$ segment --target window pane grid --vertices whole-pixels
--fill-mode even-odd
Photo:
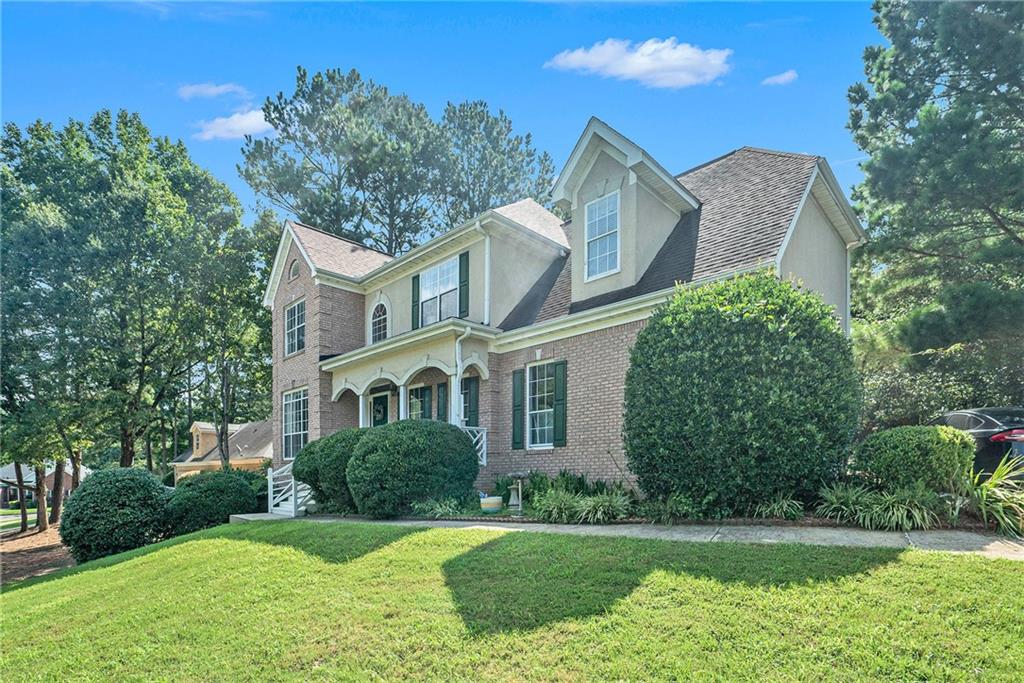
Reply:
[[[554,364],[531,366],[528,370],[527,403],[527,421],[528,445],[532,447],[552,446],[554,441],[554,414],[555,370]]]
[[[371,344],[387,338],[387,308],[382,304],[378,304],[374,309],[371,321]]]
[[[300,301],[285,310],[285,351],[286,355],[292,354],[304,349],[305,304],[304,301]]]
[[[302,448],[306,445],[308,437],[308,392],[306,388],[284,394],[282,406],[283,432],[283,459],[293,459]]]
[[[421,324],[425,325],[449,318],[458,317],[458,279],[459,273],[458,258],[455,257],[421,273],[420,278]]]
[[[618,266],[618,194],[617,192],[588,204],[586,208],[586,257],[587,277],[589,278],[616,270]]]
[[[431,417],[427,412],[427,403],[430,399],[430,387],[420,387],[409,390],[409,419],[431,419]]]

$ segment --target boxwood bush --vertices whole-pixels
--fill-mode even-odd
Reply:
[[[764,271],[694,288],[682,288],[654,314],[635,342],[626,378],[624,440],[629,465],[647,496],[662,499],[678,493],[693,501],[704,517],[735,514],[784,494],[808,501],[822,484],[836,479],[845,465],[857,425],[860,391],[850,343],[830,307],[815,295],[776,278],[772,272]]]
[[[348,487],[346,472],[348,462],[366,429],[353,428],[343,430],[309,443],[299,453],[293,466],[293,476],[298,480],[310,486],[314,498],[318,504],[327,506],[335,511],[351,511],[356,509],[355,505]]]
[[[257,511],[257,496],[246,477],[235,471],[205,472],[179,480],[168,504],[168,524],[172,535],[182,534],[228,522],[231,514],[243,514]]]
[[[145,470],[126,468],[97,471],[85,478],[65,503],[61,519],[60,534],[62,541],[70,550],[76,561],[83,562],[143,546],[161,539],[166,529],[165,518],[169,493],[156,476]]]
[[[856,447],[853,464],[856,471],[873,483],[890,490],[911,486],[918,481],[934,492],[951,492],[974,460],[975,442],[967,433],[948,426],[903,426],[882,431],[869,436]]]
[[[295,457],[292,466],[292,477],[298,481],[306,484],[310,487],[314,500],[321,505],[327,502],[327,497],[321,485],[321,476],[320,469],[323,452],[322,444],[323,438],[307,443]]]
[[[478,474],[477,456],[471,439],[457,427],[446,423],[426,420],[404,420],[366,430],[360,439],[348,463],[346,473],[348,487],[359,512],[377,518],[393,517],[408,512],[412,503],[429,499],[440,500],[450,498],[461,500],[472,494],[474,481]]]

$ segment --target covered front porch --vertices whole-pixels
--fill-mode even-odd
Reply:
[[[339,401],[348,395],[354,398],[358,406],[358,424],[362,427],[376,426],[404,419],[428,419],[446,421],[466,431],[474,441],[481,466],[487,462],[487,430],[481,422],[480,394],[489,377],[488,350],[497,330],[479,324],[452,319],[413,331],[322,361],[321,369],[332,374],[332,400]]]

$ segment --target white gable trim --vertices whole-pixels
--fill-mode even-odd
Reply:
[[[292,230],[289,221],[285,221],[274,260],[271,272],[263,298],[263,305],[268,308],[272,307],[274,299],[281,280],[284,275],[286,265],[285,263],[291,244],[295,243],[299,251],[314,277],[316,273],[313,263]]]
[[[625,158],[625,164],[628,170],[635,173],[653,186],[657,183],[663,185],[665,200],[673,204],[676,210],[689,210],[699,208],[700,201],[644,150],[608,125],[595,117],[591,117],[583,133],[577,142],[569,158],[552,187],[552,200],[557,203],[571,202],[572,187],[570,182],[578,175],[579,165],[595,136],[599,138],[616,150]]]

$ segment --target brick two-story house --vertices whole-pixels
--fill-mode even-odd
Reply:
[[[407,418],[445,420],[468,429],[480,444],[481,487],[510,471],[567,469],[611,480],[630,480],[622,450],[623,383],[633,340],[655,308],[671,294],[676,283],[700,284],[758,268],[773,267],[780,277],[799,280],[833,306],[842,325],[849,324],[849,253],[866,238],[824,158],[744,147],[677,175],[670,174],[647,152],[599,120],[591,119],[553,187],[553,201],[571,219],[566,223],[530,199],[492,209],[397,258],[292,221],[285,224],[264,302],[273,312],[273,418],[275,467],[289,461],[305,443],[345,427],[370,426]]]

